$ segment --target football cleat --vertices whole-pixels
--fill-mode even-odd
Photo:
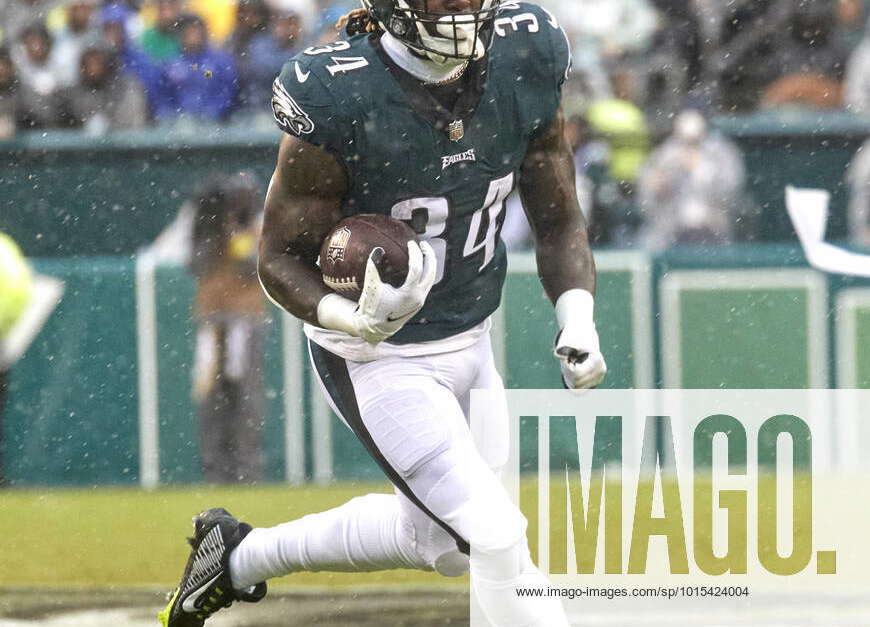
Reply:
[[[251,530],[250,525],[240,522],[223,508],[213,508],[205,511],[194,517],[194,537],[188,539],[192,550],[179,586],[171,593],[168,604],[158,615],[162,627],[201,627],[210,616],[222,608],[229,607],[234,601],[257,602],[265,596],[267,589],[266,583],[262,582],[242,592],[233,589],[229,569],[229,554]]]

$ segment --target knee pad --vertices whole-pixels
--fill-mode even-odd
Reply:
[[[426,570],[432,570],[446,577],[458,577],[467,573],[470,567],[469,556],[459,550],[455,539],[429,518],[425,517],[415,521],[406,519],[402,522],[406,526],[406,533],[416,553],[424,564]]]
[[[469,572],[470,566],[470,559],[468,555],[461,553],[457,548],[442,554],[434,559],[432,566],[436,572],[446,577],[459,577],[464,575]]]

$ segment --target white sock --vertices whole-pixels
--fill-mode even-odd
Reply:
[[[415,549],[414,532],[411,523],[401,516],[397,496],[382,494],[371,494],[355,498],[342,506],[270,528],[253,529],[230,555],[230,571],[234,588],[241,590],[262,581],[300,571],[323,571],[356,572],[392,569],[428,569],[427,565]]]

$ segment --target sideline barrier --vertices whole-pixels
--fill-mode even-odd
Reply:
[[[190,397],[190,370],[193,358],[194,328],[189,316],[194,282],[181,267],[163,266],[151,269],[142,260],[116,258],[36,259],[37,271],[63,279],[67,288],[61,304],[23,360],[13,370],[9,404],[3,425],[2,454],[13,485],[67,485],[188,483],[201,480],[196,421]],[[665,387],[732,388],[870,387],[870,282],[826,276],[806,267],[797,248],[759,245],[715,250],[677,250],[653,257],[637,252],[597,252],[599,275],[596,319],[609,368],[605,389]],[[332,415],[312,381],[300,324],[272,307],[264,362],[267,400],[263,436],[267,481],[379,480],[380,472],[347,428]],[[494,347],[508,388],[560,388],[559,369],[550,352],[555,328],[551,306],[542,293],[531,255],[512,256],[503,307],[495,316]],[[843,429],[833,429],[831,437],[847,446]]]

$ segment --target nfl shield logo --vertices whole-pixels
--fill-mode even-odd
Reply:
[[[333,262],[343,260],[345,255],[346,248],[351,235],[351,230],[347,227],[343,227],[334,233],[329,243],[327,254],[328,260]]]
[[[451,123],[448,127],[449,136],[450,140],[456,142],[460,140],[464,137],[464,124],[462,120],[458,120]]]

